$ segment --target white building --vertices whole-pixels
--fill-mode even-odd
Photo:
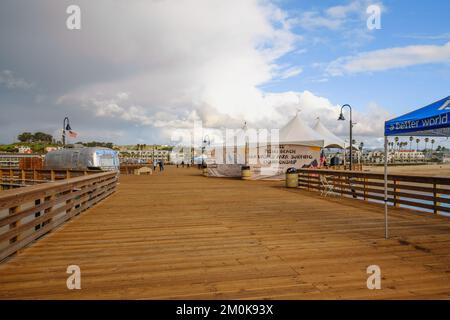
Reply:
[[[154,161],[159,161],[163,160],[165,162],[169,162],[170,158],[169,155],[171,151],[159,149],[151,150],[141,150],[125,149],[120,151],[119,152],[119,158],[124,162],[142,162],[151,163]]]
[[[19,146],[18,149],[18,153],[23,154],[31,154],[32,152],[32,151],[31,147],[27,146]]]
[[[425,160],[425,156],[422,151],[408,150],[396,150],[388,153],[388,162],[422,162]],[[384,163],[384,151],[370,151],[363,154],[362,160],[366,163]]]

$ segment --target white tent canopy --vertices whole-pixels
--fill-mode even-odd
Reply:
[[[298,112],[297,112],[296,116],[287,123],[284,127],[280,129],[279,138],[280,139],[279,144],[291,144],[298,145],[324,147],[324,137],[320,134],[314,130],[305,122],[301,119]]]
[[[338,137],[327,128],[323,125],[319,118],[318,117],[316,123],[313,128],[313,129],[324,138],[324,147],[327,148],[344,148],[345,143],[342,139]]]

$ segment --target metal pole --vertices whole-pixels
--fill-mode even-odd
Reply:
[[[63,121],[63,128],[62,139],[62,143],[64,147],[65,145],[65,132],[66,124],[66,120],[68,120],[68,119],[66,116]]]
[[[385,154],[384,161],[384,201],[385,221],[385,239],[388,239],[389,235],[388,234],[388,177],[387,173],[388,155],[388,138],[389,137],[385,136],[384,147],[384,156]]]
[[[345,120],[344,116],[343,115],[343,109],[344,107],[348,107],[349,108],[350,116],[350,125],[349,129],[350,133],[349,149],[350,153],[349,158],[350,162],[349,166],[350,172],[352,169],[353,160],[352,151],[353,144],[352,129],[353,125],[352,118],[352,107],[348,104],[344,104],[341,108],[340,116],[339,116],[338,120]]]
[[[352,170],[353,158],[352,160],[353,148],[352,150],[353,146],[352,129],[353,125],[352,120],[352,109],[349,105],[350,113],[350,162],[349,167],[350,171]]]
[[[344,148],[343,153],[344,159],[343,158],[344,171],[346,167],[346,144],[344,139]]]

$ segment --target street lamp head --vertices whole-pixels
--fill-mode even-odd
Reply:
[[[342,112],[341,112],[339,116],[338,120],[345,120],[345,118]]]

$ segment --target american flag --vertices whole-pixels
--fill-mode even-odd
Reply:
[[[325,159],[324,149],[322,149],[320,155],[320,167],[322,167],[324,165]]]
[[[71,130],[68,131],[68,136],[72,138],[76,138],[77,137],[77,133]]]

